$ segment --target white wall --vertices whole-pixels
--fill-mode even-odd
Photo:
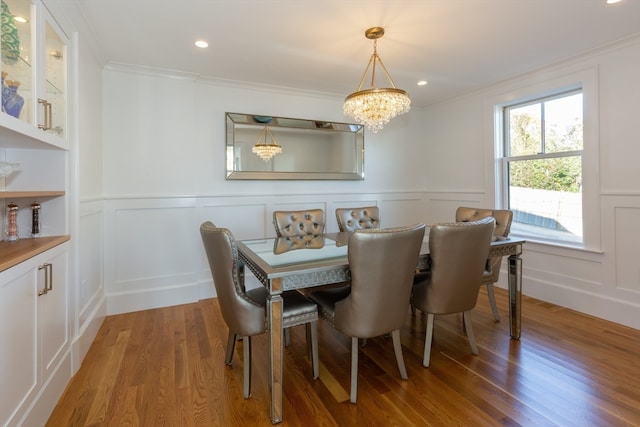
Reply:
[[[461,204],[476,206],[492,206],[495,200],[493,143],[494,133],[491,113],[495,99],[504,99],[529,88],[543,88],[547,82],[569,82],[575,75],[590,81],[592,97],[598,101],[588,109],[589,124],[595,147],[590,153],[596,157],[586,160],[584,170],[585,194],[591,191],[590,210],[585,216],[586,234],[590,235],[588,249],[580,250],[530,242],[526,244],[524,258],[524,294],[640,329],[640,271],[637,260],[640,249],[640,229],[634,225],[640,222],[640,169],[636,166],[640,153],[640,128],[637,124],[637,104],[640,97],[640,39],[636,38],[602,50],[513,79],[437,106],[425,112],[427,149],[429,154],[426,158],[428,219],[434,221],[450,219],[455,207]]]
[[[310,93],[296,93],[255,86],[230,86],[184,74],[163,74],[150,70],[111,65],[104,71],[104,112],[105,282],[109,314],[188,302],[213,295],[213,286],[199,236],[199,226],[205,219],[230,228],[239,239],[275,235],[271,221],[272,210],[318,207],[326,209],[330,230],[337,231],[333,213],[336,207],[369,204],[380,205],[385,227],[426,221],[422,196],[424,146],[421,141],[419,110],[400,117],[377,134],[367,133],[365,137],[365,181],[225,181],[225,111],[335,121],[347,121],[342,112],[342,98]]]
[[[214,294],[198,234],[198,224],[207,219],[232,229],[239,239],[272,235],[271,212],[276,209],[320,207],[330,213],[338,206],[369,203],[381,205],[384,226],[451,220],[458,205],[492,206],[495,200],[490,144],[493,123],[486,116],[487,105],[497,94],[534,81],[543,81],[580,68],[596,69],[599,90],[598,121],[599,166],[593,170],[601,184],[596,192],[600,220],[587,225],[603,235],[599,250],[578,250],[528,242],[525,248],[524,293],[538,298],[640,329],[640,276],[633,258],[638,252],[640,237],[628,224],[640,220],[640,176],[633,164],[639,155],[633,113],[638,92],[639,44],[634,41],[531,73],[423,111],[415,110],[394,120],[378,134],[366,133],[366,181],[225,181],[224,176],[224,112],[229,111],[257,114],[344,121],[341,111],[342,99],[311,93],[294,93],[274,88],[231,86],[185,74],[169,75],[146,69],[110,66],[104,70],[104,142],[103,146],[105,286],[109,314],[187,302]],[[336,227],[330,214],[330,230]]]

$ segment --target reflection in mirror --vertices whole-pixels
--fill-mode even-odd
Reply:
[[[274,241],[274,245],[273,254],[279,254],[298,249],[320,249],[324,247],[324,236],[308,235],[299,236],[277,237]]]
[[[364,180],[364,127],[359,124],[352,124],[235,113],[226,113],[226,152],[227,164],[226,179],[263,179]],[[281,151],[268,154],[257,155],[255,145],[276,144],[281,147]],[[264,135],[269,135],[268,141]]]

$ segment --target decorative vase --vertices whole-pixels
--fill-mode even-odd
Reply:
[[[24,104],[24,99],[17,92],[20,82],[13,80],[5,80],[8,88],[6,100],[4,97],[2,103],[4,111],[15,118],[19,118],[22,108]]]
[[[1,77],[1,85],[0,83],[1,91],[1,104],[0,102],[1,107],[0,107],[2,112],[5,112],[5,105],[7,98],[8,100],[9,93],[9,89],[6,85],[5,83],[5,79],[8,74],[7,72],[3,71],[0,73]]]

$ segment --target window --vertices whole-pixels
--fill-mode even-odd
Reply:
[[[583,244],[583,197],[582,193],[583,173],[583,90],[574,90],[503,107],[503,122],[502,197],[505,205],[514,212],[512,233],[528,236],[535,236],[543,240]]]

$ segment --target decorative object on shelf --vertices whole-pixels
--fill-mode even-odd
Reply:
[[[21,83],[15,80],[4,80],[8,88],[6,99],[3,95],[2,102],[2,107],[4,111],[15,118],[19,118],[22,108],[24,104],[24,100],[22,96],[17,93],[18,88]]]
[[[252,149],[252,152],[259,156],[263,161],[267,162],[273,157],[277,154],[279,154],[282,152],[282,148],[277,142],[273,134],[267,125],[266,125],[260,134],[256,143]],[[270,136],[272,143],[267,143],[267,134]],[[264,142],[260,142],[262,141],[264,135]]]
[[[363,124],[376,134],[391,119],[410,110],[410,99],[406,91],[396,88],[380,57],[377,53],[377,40],[384,35],[384,27],[373,27],[365,30],[365,37],[374,40],[374,50],[356,91],[346,97],[343,109],[345,114],[352,117],[359,123]],[[376,66],[378,63],[391,85],[391,88],[379,88],[375,87]],[[369,89],[362,90],[363,84],[371,67],[371,85]]]
[[[5,99],[7,99],[8,95],[9,88],[6,86],[5,81],[6,76],[7,77],[8,73],[4,71],[3,70],[0,74],[1,78],[1,85],[0,83],[1,91],[0,106],[1,110],[0,111],[4,112],[5,110],[4,109]]]
[[[40,221],[39,214],[41,206],[36,200],[31,204],[32,214],[32,220],[31,235],[34,239],[40,237]]]
[[[6,235],[8,241],[14,241],[18,239],[18,232],[17,217],[19,208],[16,204],[12,202],[7,207],[7,212]]]
[[[0,178],[4,178],[11,174],[20,163],[18,162],[0,162]]]
[[[2,41],[1,46],[1,54],[2,62],[8,65],[13,65],[18,62],[20,55],[20,42],[17,28],[15,25],[14,18],[9,9],[7,4],[3,1],[1,3],[0,28],[0,36]]]

